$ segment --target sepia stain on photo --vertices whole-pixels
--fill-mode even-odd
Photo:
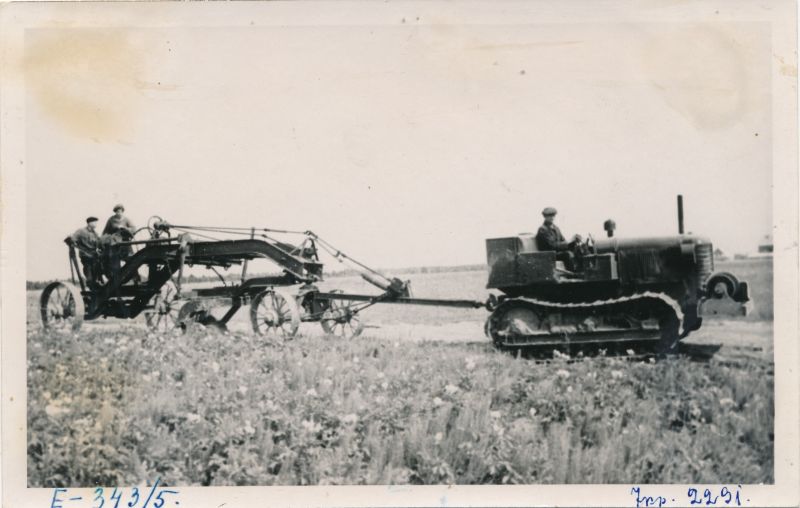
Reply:
[[[77,487],[99,488],[99,497],[113,503],[111,487],[152,483],[151,495],[179,495],[167,488],[201,486],[616,484],[731,484],[722,495],[740,496],[741,485],[775,483],[775,374],[773,328],[773,64],[770,24],[744,21],[548,23],[525,12],[526,22],[479,23],[412,4],[377,12],[371,23],[347,24],[323,8],[322,22],[272,22],[286,7],[265,5],[251,22],[210,27],[194,23],[113,28],[53,25],[26,30],[20,71],[25,83],[27,344],[27,486],[55,489],[59,501]]]

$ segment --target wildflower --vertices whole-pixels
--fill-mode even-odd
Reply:
[[[201,419],[200,415],[199,415],[195,413],[188,413],[186,416],[187,421],[191,423],[194,423],[200,421]]]
[[[383,379],[385,376],[383,372],[379,372],[376,377],[378,378],[376,379]]]
[[[352,425],[356,423],[358,420],[357,414],[351,413],[347,415],[342,419],[342,422],[348,425]]]
[[[211,365],[212,370],[216,373],[218,373],[220,369],[220,366],[215,360]]]
[[[445,392],[449,395],[454,395],[459,391],[458,387],[452,384],[448,384],[445,388]]]
[[[251,435],[255,433],[255,429],[254,429],[249,421],[245,421],[244,432],[249,435]]]
[[[326,388],[330,388],[333,384],[333,381],[327,378],[325,378],[320,381],[320,383],[321,385]]]
[[[444,437],[442,432],[437,432],[434,437],[436,445],[437,444],[438,444],[443,440],[443,436]]]
[[[313,420],[303,420],[301,423],[302,428],[307,431],[310,432],[314,432],[318,430],[317,425]]]
[[[471,359],[467,359],[466,364],[466,370],[470,371],[474,369],[476,365],[474,361]]]
[[[248,389],[245,385],[240,385],[238,388],[238,392],[242,395],[244,395],[247,393]]]
[[[443,404],[443,400],[442,399],[438,397],[434,397],[432,402],[433,402],[434,407],[438,407],[442,405]]]
[[[498,419],[502,417],[502,412],[498,410],[494,411],[490,411],[489,416],[494,419]]]
[[[559,369],[556,373],[557,376],[561,378],[566,379],[570,377],[570,373],[567,370],[563,369]]]
[[[318,395],[315,389],[313,388],[311,388],[307,390],[305,395],[308,397],[315,397]]]
[[[571,393],[573,390],[572,386],[568,386],[566,389],[567,393]]]
[[[536,416],[537,412],[536,408],[530,408],[529,410],[529,414],[532,418]]]
[[[623,373],[619,370],[613,370],[611,373],[611,377],[615,379],[618,379],[623,377]]]
[[[381,383],[381,388],[385,390],[388,389],[389,385],[388,382],[384,381],[385,382]]]
[[[48,416],[53,417],[59,416],[69,412],[69,408],[66,408],[56,403],[52,403],[54,404],[49,404],[45,407],[45,411]]]
[[[636,353],[635,352],[633,349],[627,349],[626,352],[627,355],[632,356]]]

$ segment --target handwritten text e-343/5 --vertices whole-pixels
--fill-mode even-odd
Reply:
[[[741,492],[742,486],[738,485],[734,487],[723,486],[718,489],[711,489],[707,488],[702,490],[692,487],[687,490],[687,496],[690,506],[698,505],[707,506],[742,506],[751,500],[743,499]],[[671,503],[682,504],[686,504],[683,502],[677,502],[675,497],[668,499],[664,496],[660,495],[646,495],[639,486],[631,488],[631,495],[635,496],[636,508],[645,508],[654,507],[659,508],[667,506]]]
[[[63,488],[54,489],[49,508],[180,508],[180,502],[177,497],[178,491],[159,487],[160,479],[157,479],[149,491],[140,490],[138,487],[105,489],[101,487],[94,488],[92,496],[70,495],[69,489]]]

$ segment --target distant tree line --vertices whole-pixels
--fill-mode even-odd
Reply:
[[[485,264],[472,264],[470,265],[448,266],[434,266],[412,267],[393,269],[379,269],[378,271],[388,276],[395,275],[420,274],[441,273],[467,271],[477,271],[485,269]],[[184,276],[184,282],[191,283],[217,282],[221,279],[216,275],[200,275],[190,274]],[[357,276],[361,273],[353,269],[348,269],[344,270],[331,271],[324,274],[326,278],[353,276]],[[48,284],[58,281],[58,278],[44,281],[26,281],[26,286],[27,290],[40,290],[45,288]],[[227,282],[239,282],[241,279],[241,273],[227,273],[220,276]],[[274,275],[280,275],[280,273],[259,273],[257,274],[248,274],[248,278],[259,277]]]

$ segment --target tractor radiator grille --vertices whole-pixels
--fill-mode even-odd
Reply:
[[[710,243],[696,245],[695,250],[697,269],[697,287],[705,291],[705,282],[714,270],[713,255],[713,248]]]

